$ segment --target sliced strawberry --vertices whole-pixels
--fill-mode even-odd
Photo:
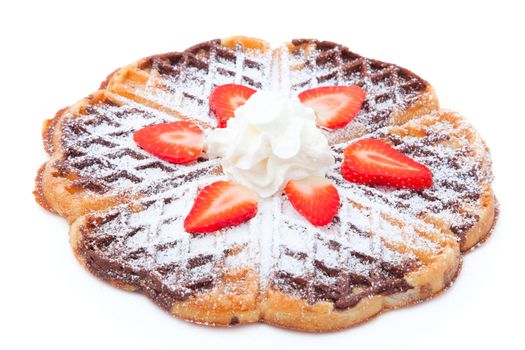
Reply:
[[[218,120],[218,127],[223,128],[227,126],[227,120],[234,116],[234,111],[246,102],[251,95],[256,92],[256,90],[242,85],[232,84],[217,86],[211,94],[209,103],[211,111],[215,114]]]
[[[134,133],[133,138],[137,145],[152,154],[166,161],[178,164],[184,164],[196,160],[202,153],[204,145],[204,133],[198,126],[191,122],[187,121],[177,121],[175,122],[152,125],[143,128]]]
[[[343,127],[349,123],[357,114],[361,108],[365,98],[365,93],[360,86],[328,86],[315,88],[301,92],[298,96],[303,105],[312,108],[315,112],[318,125],[325,128],[334,129]]]
[[[327,180],[323,178],[315,176],[311,176],[302,180],[290,180],[286,185],[285,192],[294,208],[310,222],[316,226],[323,226],[330,223],[339,210],[340,200],[337,189]]]
[[[196,198],[193,207],[184,222],[184,227],[186,231],[193,233],[204,233],[216,231],[223,228],[238,225],[249,220],[255,216],[257,212],[258,202],[258,194],[237,183],[228,181],[218,181],[203,188]]]
[[[428,168],[396,150],[383,141],[375,139],[362,139],[348,146],[344,152],[344,160],[341,169],[342,176],[348,181],[361,184],[385,186],[421,190],[432,186],[432,173]]]

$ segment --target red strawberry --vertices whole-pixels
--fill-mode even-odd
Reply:
[[[211,94],[209,103],[211,111],[215,114],[218,120],[218,127],[223,128],[227,126],[227,120],[234,116],[234,111],[245,103],[252,94],[256,92],[256,90],[250,88],[242,85],[232,84],[217,86]]]
[[[322,127],[333,129],[344,127],[354,118],[361,108],[365,98],[365,93],[360,86],[328,86],[311,89],[301,92],[298,96],[303,105],[310,107],[315,111],[317,119],[317,124]]]
[[[342,176],[348,181],[361,184],[385,186],[421,190],[432,186],[432,173],[427,167],[415,161],[391,147],[391,146],[383,141],[374,139],[362,139],[348,146],[344,152],[344,160],[341,169]]]
[[[216,231],[226,227],[238,225],[249,220],[255,216],[257,212],[258,202],[258,195],[254,192],[239,184],[234,182],[224,181],[218,181],[203,188],[196,198],[193,207],[184,222],[184,227],[187,232],[196,233],[204,233]]]
[[[175,122],[152,125],[143,128],[134,133],[133,138],[137,145],[156,156],[171,163],[182,164],[196,160],[202,153],[204,145],[204,133],[198,126],[188,121],[177,121]]]
[[[330,223],[339,210],[340,200],[337,189],[328,180],[316,176],[312,176],[302,180],[290,180],[286,185],[285,192],[294,208],[310,222],[316,226],[323,226]]]

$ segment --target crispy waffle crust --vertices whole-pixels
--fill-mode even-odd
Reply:
[[[350,327],[387,310],[430,298],[452,283],[461,266],[461,253],[474,246],[487,235],[494,222],[495,207],[489,151],[476,131],[456,113],[440,110],[432,87],[412,72],[398,66],[362,57],[335,43],[300,39],[273,50],[262,40],[238,37],[202,43],[183,51],[148,57],[112,73],[95,93],[65,109],[44,124],[43,141],[50,158],[38,172],[35,196],[40,205],[66,218],[71,224],[70,237],[75,256],[91,273],[120,288],[143,293],[171,314],[194,322],[215,325],[261,322],[307,331],[328,331]],[[361,85],[367,94],[363,109],[347,127],[326,134],[337,162],[326,176],[339,188],[342,206],[331,224],[320,228],[313,227],[297,214],[283,195],[261,200],[257,216],[247,223],[212,234],[192,236],[184,231],[182,224],[200,187],[224,178],[218,161],[203,157],[188,166],[169,164],[150,155],[133,144],[132,133],[144,126],[181,119],[194,121],[206,132],[217,125],[206,101],[214,87],[228,83],[243,84],[254,88],[279,90],[293,96],[308,88],[332,85]],[[423,191],[396,190],[352,184],[342,179],[340,171],[343,149],[363,136],[381,139],[433,170],[434,187]]]

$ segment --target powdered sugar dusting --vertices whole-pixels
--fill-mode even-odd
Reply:
[[[81,180],[87,178],[101,186],[102,190],[97,192],[123,192],[132,193],[156,190],[161,185],[182,185],[187,179],[206,175],[213,172],[218,172],[218,161],[202,158],[193,166],[178,166],[153,157],[136,145],[133,139],[134,132],[148,125],[174,121],[174,117],[158,111],[140,105],[124,98],[119,98],[120,105],[105,103],[96,104],[87,109],[85,114],[75,118],[68,119],[62,127],[62,135],[65,158],[60,166],[67,171],[73,169]]]
[[[211,127],[216,127],[216,118],[210,113],[208,98],[215,87],[231,83],[246,85],[256,89],[271,90],[272,76],[272,56],[271,51],[265,52],[244,52],[240,46],[235,50],[231,50],[221,47],[221,51],[227,51],[229,55],[220,55],[216,48],[211,48],[205,55],[194,55],[186,52],[188,58],[181,64],[178,70],[178,74],[156,76],[150,79],[143,90],[138,89],[134,91],[137,95],[179,112],[183,115],[199,121]],[[196,60],[201,63],[195,65]]]
[[[289,76],[286,82],[289,86],[290,94],[295,95],[305,90],[320,86],[349,85],[357,85],[362,87],[366,94],[366,98],[362,109],[347,127],[325,133],[330,140],[349,139],[378,129],[389,124],[392,112],[405,109],[409,104],[417,100],[425,90],[427,84],[418,77],[397,66],[362,57],[351,52],[346,48],[337,44],[325,43],[319,43],[312,41],[304,48],[295,49],[292,53],[284,52],[285,62],[289,72]]]
[[[327,175],[337,186],[341,199],[341,207],[333,222],[324,227],[314,227],[293,209],[286,197],[279,195],[260,200],[257,217],[246,223],[208,235],[192,235],[184,231],[183,222],[199,189],[223,177],[217,160],[209,160],[205,157],[190,165],[174,165],[155,158],[138,148],[132,140],[133,132],[145,126],[175,120],[171,116],[119,96],[118,103],[100,103],[94,105],[78,118],[69,118],[62,127],[65,155],[62,165],[64,171],[74,171],[80,179],[92,181],[106,192],[130,192],[143,194],[139,200],[88,216],[87,228],[82,233],[82,244],[99,259],[110,277],[151,290],[167,299],[166,303],[207,291],[221,284],[226,272],[243,269],[257,272],[260,290],[275,288],[313,302],[320,300],[332,301],[339,308],[350,307],[361,298],[378,293],[393,293],[411,288],[404,279],[405,275],[425,264],[420,255],[430,259],[444,252],[448,236],[425,220],[427,215],[440,219],[459,235],[476,222],[475,211],[481,204],[480,197],[484,185],[491,182],[490,163],[477,134],[469,138],[464,135],[472,134],[472,128],[460,120],[458,126],[437,114],[426,116],[402,126],[386,126],[393,111],[405,108],[420,95],[426,86],[419,78],[398,67],[360,57],[337,45],[317,47],[304,51],[278,50],[279,54],[228,48],[216,44],[200,49],[152,60],[151,67],[165,73],[152,74],[144,86],[134,88],[134,94],[197,121],[206,131],[215,126],[215,119],[209,112],[208,96],[215,86],[227,83],[238,83],[261,89],[288,91],[292,95],[309,88],[326,85],[360,85],[368,93],[364,108],[350,125],[338,132],[329,133],[336,164]],[[397,149],[429,167],[433,171],[434,187],[423,191],[396,190],[351,184],[342,178],[339,170],[343,151],[357,136],[384,139]],[[419,129],[425,136],[412,136],[404,131]]]

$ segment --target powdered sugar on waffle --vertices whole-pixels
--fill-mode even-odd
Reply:
[[[211,49],[206,58],[201,57],[197,58],[202,61],[202,66],[190,66],[190,60],[183,64],[180,74],[173,76],[164,75],[149,80],[144,89],[135,91],[136,94],[178,112],[183,115],[202,122],[212,127],[216,127],[216,118],[210,113],[208,98],[215,87],[225,84],[232,83],[246,85],[255,89],[268,90],[272,89],[273,75],[272,65],[273,61],[271,51],[263,53],[257,52],[245,52],[240,49],[233,52],[234,60],[228,60],[217,55],[217,50]]]
[[[422,117],[421,121],[432,120],[432,125],[420,128],[426,132],[424,137],[405,136],[401,138],[391,131],[403,128],[388,127],[367,135],[362,138],[378,138],[393,142],[396,149],[430,168],[432,172],[434,185],[430,188],[422,191],[400,190],[362,186],[350,183],[344,180],[340,174],[340,170],[336,168],[328,176],[354,196],[365,197],[374,202],[373,207],[382,206],[384,211],[391,207],[417,217],[425,215],[440,219],[457,234],[463,234],[479,220],[475,213],[481,206],[482,195],[485,189],[492,181],[489,156],[479,135],[474,132],[469,139],[465,135],[474,129],[462,120],[455,127],[447,120],[437,121],[437,115]],[[349,144],[358,140],[352,141],[334,146],[335,153],[340,155]],[[413,125],[418,121],[408,123]]]
[[[218,172],[218,160],[199,159],[193,166],[177,166],[153,157],[135,144],[132,137],[134,132],[148,125],[174,121],[174,117],[123,98],[118,98],[120,105],[102,103],[91,106],[82,117],[67,119],[62,128],[63,147],[67,157],[62,163],[62,167],[73,169],[81,179],[87,179],[98,184],[103,188],[99,192],[133,193],[149,191],[154,191],[159,185],[180,186],[190,177],[194,178],[214,172]]]
[[[210,115],[207,97],[215,86],[227,83],[240,83],[256,88],[290,91],[291,95],[315,86],[326,85],[359,84],[367,91],[367,104],[350,126],[332,138],[334,155],[339,162],[327,175],[338,187],[342,204],[338,215],[330,225],[318,228],[311,225],[293,209],[285,197],[278,195],[260,201],[257,216],[247,223],[212,234],[193,236],[184,231],[183,222],[199,189],[223,177],[215,162],[203,158],[188,166],[173,165],[155,158],[139,149],[132,141],[132,132],[144,126],[172,120],[174,117],[120,98],[121,106],[105,105],[94,106],[93,113],[65,122],[63,134],[65,146],[83,153],[66,160],[82,177],[98,180],[109,191],[139,191],[147,194],[138,201],[92,215],[97,224],[83,232],[82,242],[103,259],[125,267],[126,275],[110,267],[108,273],[126,283],[157,281],[175,299],[214,288],[228,270],[246,268],[258,272],[260,289],[272,287],[289,292],[311,301],[328,299],[338,303],[344,296],[384,291],[387,281],[398,292],[410,287],[403,284],[403,276],[425,263],[417,258],[421,253],[430,259],[448,249],[439,237],[440,231],[422,219],[422,214],[436,215],[452,227],[457,225],[459,234],[476,219],[465,214],[463,206],[453,209],[451,203],[468,203],[474,208],[479,205],[480,183],[489,180],[479,158],[473,157],[468,139],[452,136],[458,144],[452,147],[447,144],[452,126],[445,122],[432,124],[425,138],[399,137],[388,127],[377,130],[392,111],[403,108],[417,97],[420,81],[394,66],[354,57],[339,47],[330,47],[328,59],[337,61],[336,67],[322,64],[326,50],[311,50],[307,55],[293,54],[281,48],[279,54],[246,52],[239,48],[221,56],[215,46],[206,57],[189,56],[194,67],[185,66],[178,74],[153,76],[143,89],[134,90],[135,94],[201,122],[205,129],[215,126],[215,118]],[[352,184],[342,179],[339,170],[343,150],[351,141],[336,144],[341,135],[363,135],[386,139],[401,151],[432,169],[436,186],[421,192],[376,188]],[[346,300],[341,307],[351,306],[353,302]],[[410,84],[417,87],[413,90],[406,90]],[[302,64],[306,69],[294,69]],[[357,63],[360,69],[351,70]],[[408,249],[397,249],[401,245]]]
[[[419,98],[428,84],[404,68],[370,59],[354,54],[344,47],[336,44],[311,41],[296,44],[307,46],[303,48],[290,50],[282,49],[281,53],[283,65],[282,69],[290,94],[295,95],[307,89],[322,86],[345,85],[360,85],[366,93],[366,99],[362,109],[347,127],[326,133],[329,140],[346,139],[355,137],[387,125],[390,121],[389,117],[393,112],[404,109]]]

